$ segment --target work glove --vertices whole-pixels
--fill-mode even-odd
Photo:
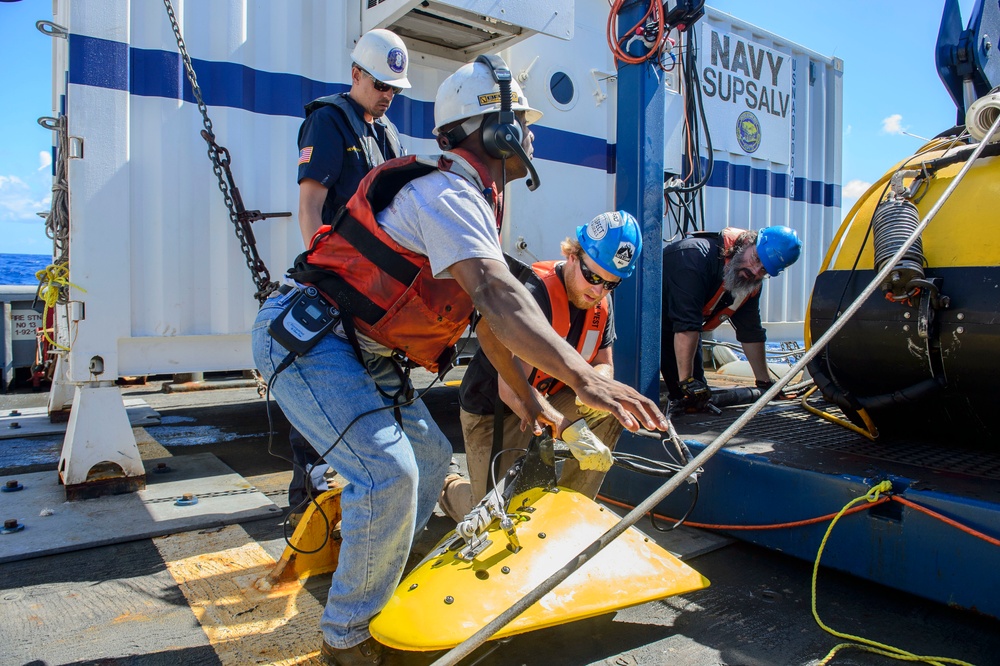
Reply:
[[[757,389],[761,391],[762,394],[768,390],[774,385],[774,381],[770,380],[756,380],[755,383]],[[776,394],[775,399],[779,399],[783,400],[792,399],[783,389]]]
[[[591,408],[583,403],[577,395],[575,402],[578,412],[585,420],[588,426],[592,428],[603,419],[610,416],[610,412],[595,408]]]
[[[612,466],[613,462],[611,451],[590,429],[584,419],[579,419],[563,430],[561,438],[578,462],[581,470],[593,470],[606,473]]]
[[[683,395],[683,405],[687,410],[699,411],[705,408],[709,403],[711,396],[711,392],[707,384],[693,377],[689,377],[678,384]]]

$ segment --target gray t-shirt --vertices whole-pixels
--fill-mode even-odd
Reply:
[[[492,208],[473,182],[455,173],[434,171],[405,185],[386,209],[377,215],[376,219],[392,239],[408,249],[428,257],[435,278],[451,278],[447,270],[453,263],[472,258],[494,259],[504,263]]]

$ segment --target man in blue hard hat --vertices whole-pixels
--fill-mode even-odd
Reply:
[[[559,484],[594,498],[612,462],[611,453],[623,429],[618,421],[608,413],[582,406],[572,390],[548,375],[516,358],[525,378],[520,390],[507,384],[481,349],[467,368],[460,389],[461,416],[469,479],[450,473],[438,504],[456,522],[461,521],[490,488],[490,462],[499,449],[523,450],[544,425],[551,425],[555,436],[564,439],[577,459],[565,460]],[[578,227],[574,238],[567,238],[561,243],[562,261],[540,261],[530,266],[511,266],[524,277],[523,282],[555,329],[599,372],[609,378],[613,376],[612,346],[615,333],[611,292],[626,278],[633,274],[641,251],[641,228],[633,216],[623,210],[599,214],[589,223]],[[517,458],[514,452],[499,457],[491,478],[500,479]],[[518,396],[528,394],[542,407],[539,419],[528,419],[530,413]],[[489,351],[494,337],[490,328],[481,323],[476,331],[481,345]],[[576,455],[574,442],[581,437],[593,440],[588,456]],[[494,432],[500,429],[503,441],[494,443]]]
[[[714,330],[726,320],[732,324],[755,377],[758,388],[766,390],[773,382],[769,374],[765,353],[766,332],[761,323],[759,304],[762,282],[767,276],[776,276],[799,258],[802,244],[792,228],[775,225],[758,231],[728,228],[716,233],[701,232],[666,245],[663,251],[661,370],[671,400],[692,411],[700,410],[708,404],[711,394],[706,382],[701,353],[701,332]]]

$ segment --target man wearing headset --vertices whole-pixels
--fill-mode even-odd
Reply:
[[[382,647],[370,637],[369,621],[386,604],[401,576],[415,533],[426,524],[436,503],[453,450],[420,399],[413,400],[404,368],[414,363],[441,372],[454,354],[447,349],[462,337],[473,310],[477,308],[508,355],[490,356],[503,377],[516,384],[513,355],[568,384],[588,407],[610,412],[627,428],[667,429],[667,421],[653,401],[597,372],[553,330],[526,289],[512,276],[501,251],[497,232],[504,185],[532,173],[532,188],[539,183],[530,161],[532,136],[526,126],[539,118],[501,60],[494,55],[463,66],[440,85],[435,101],[435,134],[444,153],[439,159],[399,158],[376,168],[365,178],[332,227],[321,227],[289,276],[319,292],[341,312],[340,325],[296,358],[269,334],[269,328],[296,302],[311,295],[308,287],[269,299],[259,312],[252,334],[254,359],[287,417],[348,482],[342,493],[341,550],[321,624],[324,636],[322,655],[328,664],[381,664]],[[527,391],[521,397],[529,417],[544,420],[540,406]]]
[[[612,290],[633,273],[641,252],[641,228],[633,216],[625,211],[602,212],[590,222],[578,227],[574,238],[567,238],[560,244],[565,261],[543,261],[521,268],[525,284],[555,330],[597,370],[609,378],[613,376],[612,345],[615,339]],[[532,436],[541,432],[540,423],[529,420],[513,389],[501,378],[482,350],[478,352],[467,367],[460,389],[461,420],[469,474],[468,479],[449,473],[438,504],[453,519],[459,523],[487,493],[492,478],[500,479],[516,458],[508,453],[490,466],[500,449],[526,449]],[[523,382],[529,384],[549,421],[556,423],[555,434],[573,440],[565,431],[587,425],[597,441],[586,456],[564,462],[559,483],[593,499],[612,463],[612,452],[621,433],[621,424],[607,412],[583,406],[570,388],[536,368],[523,364]],[[481,323],[476,330],[480,342],[494,338],[490,325]]]
[[[371,169],[387,160],[405,155],[397,129],[385,115],[397,93],[411,87],[408,78],[408,52],[402,40],[389,30],[374,29],[361,36],[352,52],[351,87],[349,92],[330,95],[313,100],[305,106],[306,115],[298,134],[299,227],[306,248],[321,224],[328,224],[333,216],[355,192],[361,180]],[[322,474],[329,467],[321,462],[317,454],[293,425],[288,437],[294,463],[288,501],[291,511],[288,522],[294,526],[302,516],[307,498],[307,479],[313,477],[315,491],[326,490]]]

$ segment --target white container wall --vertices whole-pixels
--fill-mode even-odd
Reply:
[[[164,5],[126,0],[59,0],[54,18],[70,32],[68,40],[55,40],[54,104],[69,117],[69,133],[82,144],[82,156],[69,162],[72,294],[68,380],[78,382],[122,376],[251,368],[248,333],[257,309],[252,283],[200,133],[204,124],[189,87]],[[349,0],[284,3],[174,0],[173,4],[219,143],[231,151],[233,173],[247,209],[294,214],[253,223],[258,249],[275,279],[303,249],[297,226],[296,139],[306,101],[349,88],[350,52],[361,33],[362,3]],[[571,29],[559,27],[569,41],[541,34],[507,41],[503,53],[533,106],[546,114],[536,128],[535,156],[542,187],[530,193],[521,181],[508,188],[504,248],[526,261],[559,256],[559,242],[578,225],[613,205],[616,104],[615,68],[604,39],[608,8],[605,0],[577,0]],[[815,272],[840,216],[840,61],[827,59],[710,9],[697,28],[702,38],[715,29],[787,57],[780,74],[792,74],[781,94],[788,95],[788,141],[765,160],[716,147],[716,173],[705,192],[709,227],[788,224],[797,229],[807,245],[803,261],[765,289],[765,317],[769,322],[802,321]],[[460,64],[410,39],[412,88],[395,100],[390,112],[410,153],[433,153],[433,98],[438,84]],[[667,136],[679,117],[676,97],[667,94]],[[732,132],[731,121],[711,119],[713,137]],[[553,0],[564,16],[566,0]]]
[[[768,279],[762,295],[761,312],[771,340],[801,340],[807,303],[824,256],[841,219],[842,141],[842,60],[823,56],[727,14],[706,7],[706,14],[696,27],[699,47],[698,64],[706,113],[714,147],[714,169],[704,193],[706,230],[717,231],[727,226],[756,229],[777,225],[792,226],[804,243],[800,260],[777,278]],[[667,92],[666,133],[674,132],[677,146],[682,111],[681,96]],[[725,325],[715,332],[718,338],[735,340],[731,327]]]
[[[506,251],[526,263],[560,257],[559,243],[579,226],[614,205],[614,153],[616,118],[616,71],[611,53],[606,44],[607,3],[602,0],[583,2],[578,0],[575,7],[576,25],[573,38],[568,42],[537,34],[504,53],[532,106],[543,112],[543,117],[533,129],[535,159],[542,186],[530,193],[522,180],[510,185],[502,241]]]
[[[73,307],[68,380],[93,380],[91,360],[99,356],[104,365],[100,380],[121,376],[250,368],[249,331],[257,309],[253,286],[202,137],[203,120],[190,89],[168,17],[162,4],[121,0],[58,2],[56,17],[70,33],[62,48],[68,56],[56,59],[55,89],[66,83],[65,107],[71,135],[83,141],[83,157],[70,162],[71,210],[71,271]],[[350,89],[350,52],[360,33],[360,2],[263,3],[240,0],[207,3],[175,0],[173,5],[218,141],[231,152],[233,173],[248,210],[297,212],[296,139],[305,103],[322,95]],[[433,152],[433,97],[439,83],[457,67],[456,62],[411,51],[410,90],[396,99],[390,113],[409,152]],[[253,228],[259,251],[274,278],[279,278],[302,248],[296,215],[257,222]]]

